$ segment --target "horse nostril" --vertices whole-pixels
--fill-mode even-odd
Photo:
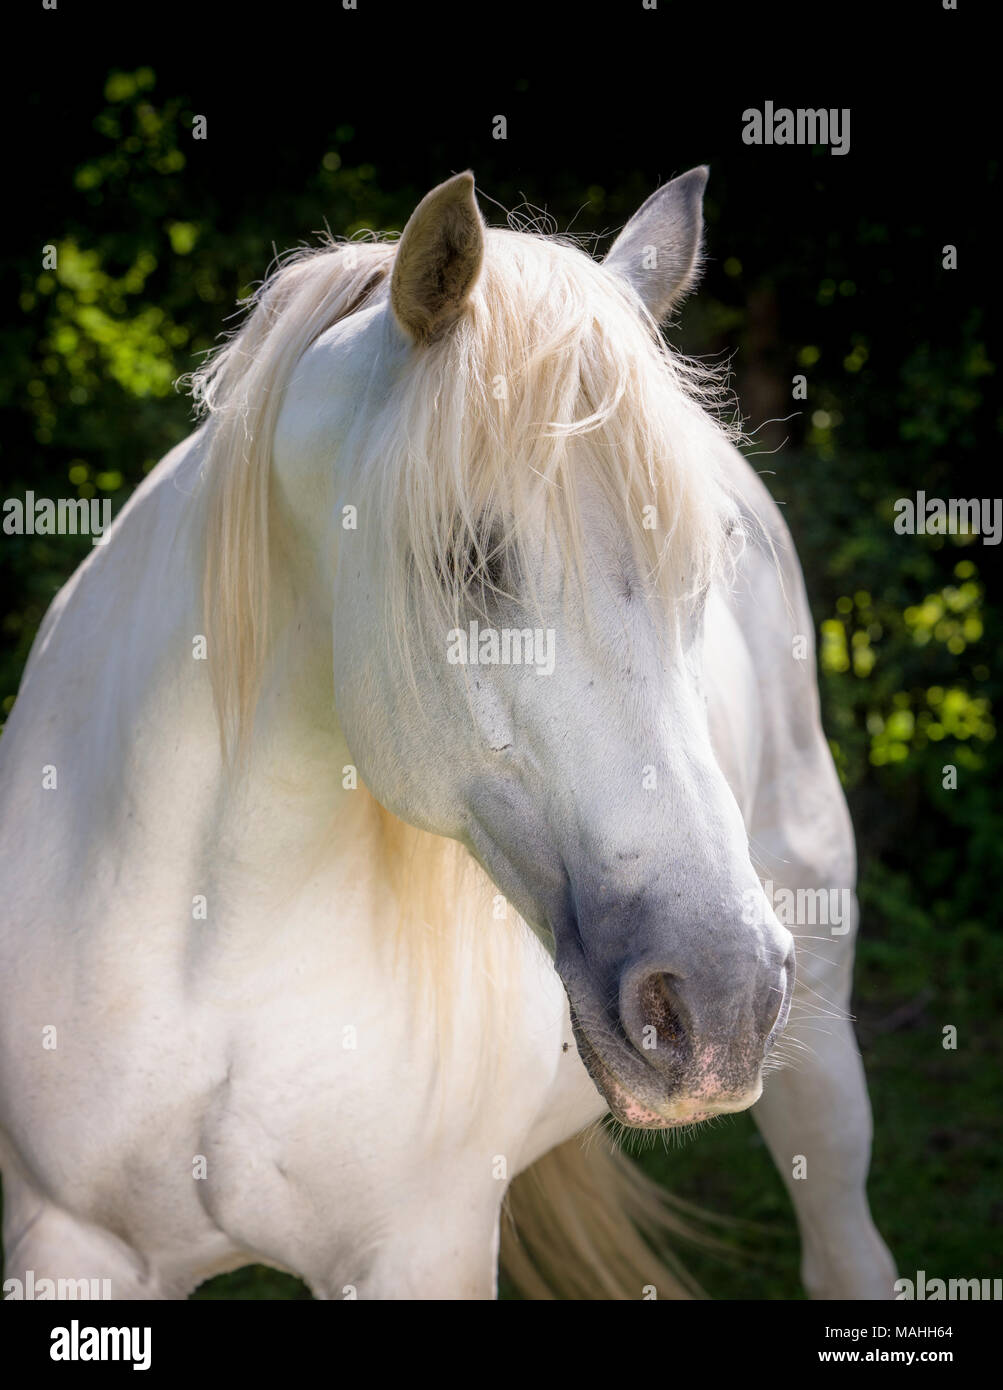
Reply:
[[[766,1047],[771,1047],[776,1037],[786,1024],[792,999],[795,976],[796,943],[792,940],[791,945],[781,968],[781,976],[782,984],[774,984],[770,989],[768,1012],[769,1018]]]
[[[788,993],[792,990],[796,976],[796,942],[792,939],[791,945],[783,963],[782,969],[784,976],[784,981],[786,989]]]
[[[643,1036],[642,1046],[646,1048],[666,1047],[679,1051],[687,1041],[685,1027],[681,1019],[674,987],[674,976],[664,972],[649,974],[639,986],[638,1000]],[[653,1027],[654,1036],[650,1031]]]

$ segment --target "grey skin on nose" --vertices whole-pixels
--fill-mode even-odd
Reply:
[[[632,899],[616,908],[607,901],[595,922],[572,915],[558,926],[556,965],[569,997],[581,1059],[619,1118],[653,1127],[745,1107],[759,1097],[763,1059],[786,1024],[794,980],[794,940],[778,923],[752,927],[742,922],[738,908],[723,921],[674,926],[664,904]]]
[[[698,1081],[705,1092],[710,1077],[715,1076],[723,1093],[741,1096],[757,1083],[759,1068],[778,1029],[781,1013],[786,1021],[793,978],[793,942],[782,964],[777,964],[778,953],[765,948],[752,936],[725,959],[710,959],[687,971],[677,963],[673,968],[643,962],[623,969],[619,997],[620,1018],[625,1035],[635,1049],[674,1089]]]

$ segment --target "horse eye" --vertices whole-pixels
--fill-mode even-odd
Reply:
[[[492,535],[476,544],[472,541],[462,556],[452,549],[448,552],[443,568],[443,582],[450,588],[458,586],[464,593],[472,587],[488,592],[501,588],[504,576],[504,554],[496,538]]]
[[[485,551],[483,565],[484,584],[492,589],[500,589],[503,583],[505,567],[504,554],[499,543],[492,536],[489,548]]]

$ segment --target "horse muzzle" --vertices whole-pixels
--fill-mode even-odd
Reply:
[[[750,941],[742,959],[714,960],[712,950],[698,967],[686,970],[678,960],[648,959],[624,963],[615,981],[596,980],[580,957],[572,963],[559,953],[557,966],[569,998],[574,1034],[581,1060],[618,1121],[635,1128],[667,1128],[696,1123],[716,1115],[746,1109],[762,1095],[762,1064],[786,1025],[794,984],[794,944],[788,932],[783,931],[765,952],[762,941]],[[603,999],[616,1001],[603,1007]]]

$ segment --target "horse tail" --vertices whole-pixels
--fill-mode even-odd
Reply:
[[[501,1266],[503,1274],[521,1296],[530,1299],[691,1299],[705,1296],[676,1256],[663,1246],[679,1239],[697,1245],[722,1245],[696,1224],[707,1216],[659,1187],[613,1145],[605,1131],[591,1131],[565,1142],[539,1159],[512,1182],[501,1218]]]

